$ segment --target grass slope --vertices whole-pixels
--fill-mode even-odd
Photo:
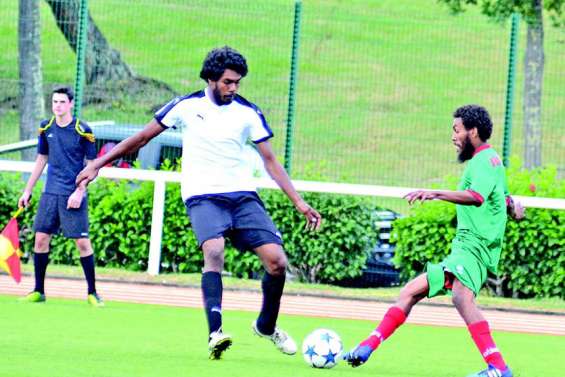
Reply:
[[[471,102],[485,104],[490,110],[497,125],[492,143],[501,150],[509,28],[489,21],[475,9],[455,18],[436,1],[368,1],[310,0],[304,2],[297,94],[297,111],[293,160],[295,177],[367,183],[428,186],[441,180],[446,173],[458,174],[459,170],[450,141],[451,113],[456,106]],[[203,58],[210,47],[229,44],[241,50],[247,56],[251,69],[241,89],[242,94],[262,106],[277,136],[272,142],[282,158],[285,128],[292,25],[292,1],[192,1],[170,0],[158,2],[147,0],[133,1],[101,0],[90,3],[92,15],[110,43],[137,73],[163,80],[180,92],[190,92],[203,86],[197,75]],[[563,165],[565,158],[562,145],[565,126],[564,87],[565,83],[562,35],[547,23],[545,53],[546,58],[543,111],[543,162]],[[74,81],[74,55],[55,26],[48,7],[42,2],[42,57],[46,84]],[[6,94],[17,94],[17,6],[13,4],[0,9],[0,40],[5,52],[0,57],[0,84]],[[113,100],[110,107],[89,106],[82,114],[87,120],[113,119],[119,122],[144,123],[151,117],[147,105],[124,96]],[[522,23],[512,152],[522,154],[521,116],[522,64],[526,27]],[[0,141],[17,140],[17,115],[12,111],[0,118]],[[166,97],[153,102],[166,102]]]

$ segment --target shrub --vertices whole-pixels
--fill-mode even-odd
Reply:
[[[367,252],[377,240],[375,207],[370,200],[353,197],[323,194],[304,194],[306,200],[324,216],[324,224],[320,232],[307,232],[304,228],[304,219],[282,192],[269,190],[261,193],[267,209],[283,236],[291,271],[304,281],[319,282],[332,282],[360,275],[365,264]],[[152,182],[133,183],[125,181],[98,180],[89,187],[90,231],[92,243],[96,254],[97,265],[138,270],[146,270],[149,249],[153,192]],[[176,184],[167,184],[162,245],[161,270],[165,272],[199,272],[203,265],[203,257],[191,228],[180,194],[180,186]],[[225,253],[225,270],[239,277],[255,277],[262,272],[261,261],[251,252],[242,252],[232,247],[228,241]],[[15,209],[24,181],[14,175],[2,175],[0,182],[0,195],[3,211],[0,215],[7,221],[11,209]],[[51,242],[51,262],[63,264],[77,264],[79,256],[74,241],[56,235]],[[31,229],[40,192],[38,187],[31,208],[26,211],[20,222],[22,229],[22,250],[30,253],[33,249],[33,233]]]

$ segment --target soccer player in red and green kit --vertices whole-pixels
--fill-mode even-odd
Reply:
[[[489,115],[485,108],[475,105],[459,107],[454,113],[452,141],[456,148],[460,163],[468,161],[457,191],[414,191],[405,196],[409,203],[437,199],[455,203],[457,212],[457,231],[451,247],[451,254],[439,264],[428,263],[426,271],[406,284],[395,303],[387,312],[378,327],[360,344],[343,357],[353,368],[365,363],[373,352],[400,326],[404,323],[413,306],[424,298],[450,293],[454,305],[465,322],[472,338],[487,364],[487,368],[467,377],[513,377],[512,373],[494,342],[488,324],[475,303],[475,299],[486,280],[488,271],[496,274],[508,215],[520,220],[524,214],[524,208],[509,196],[504,167],[499,156],[487,142],[491,135],[493,126]]]

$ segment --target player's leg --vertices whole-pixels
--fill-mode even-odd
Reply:
[[[77,238],[75,241],[80,254],[80,261],[87,284],[87,302],[94,307],[104,307],[104,302],[97,292],[96,288],[95,265],[94,255],[92,245],[90,239],[86,238]]]
[[[232,344],[231,336],[222,331],[222,303],[223,287],[221,273],[224,267],[224,254],[225,240],[223,235],[231,226],[231,215],[228,202],[220,198],[200,198],[196,199],[190,199],[185,203],[192,227],[204,257],[204,266],[201,281],[201,285],[203,300],[209,331],[208,345],[210,359],[219,359],[224,351]]]
[[[34,290],[22,298],[23,301],[32,302],[43,302],[47,299],[45,298],[44,285],[46,271],[49,261],[49,247],[51,236],[52,235],[40,232],[35,232],[34,255],[34,271],[35,283]]]
[[[68,196],[59,196],[59,203],[58,208],[63,236],[67,238],[74,239],[80,256],[80,261],[87,284],[87,302],[94,307],[103,307],[104,303],[100,296],[97,294],[95,280],[95,264],[93,250],[89,235],[88,202],[87,196],[82,201],[80,207],[71,209],[67,208]]]
[[[201,285],[205,308],[208,321],[209,329],[210,334],[220,330],[222,326],[222,315],[221,308],[223,289],[221,274],[224,264],[224,253],[225,241],[223,237],[212,239],[205,241],[202,245],[202,249],[204,256],[204,266],[201,281]]]
[[[452,290],[453,295],[452,297],[453,303],[466,324],[473,340],[487,364],[487,369],[472,375],[468,377],[488,377],[492,376],[503,377],[511,377],[512,373],[506,364],[492,337],[488,323],[477,306],[475,300],[475,295],[473,291],[461,283],[458,279],[454,279]]]
[[[271,340],[280,351],[285,354],[292,355],[296,353],[297,347],[295,342],[289,334],[280,328],[276,326],[279,312],[281,299],[285,283],[286,274],[287,258],[280,243],[267,243],[254,248],[254,250],[261,260],[265,268],[265,272],[262,281],[263,301],[261,310],[257,320],[252,324],[252,328],[255,333],[260,336]],[[260,231],[254,238],[263,237],[265,242],[269,239],[273,241],[272,237],[277,237],[268,232]]]
[[[51,235],[58,232],[60,225],[60,221],[57,209],[58,200],[57,195],[43,193],[40,198],[37,211],[34,222],[35,237],[34,246],[34,265],[35,285],[34,290],[23,298],[25,301],[34,302],[41,302],[45,301],[45,297],[44,286],[46,271],[49,261],[50,241]]]
[[[286,354],[295,354],[297,346],[293,339],[284,331],[276,326],[280,306],[280,302],[285,284],[287,259],[282,246],[282,236],[266,211],[263,203],[257,194],[253,192],[245,192],[232,195],[234,205],[233,218],[234,229],[230,237],[235,247],[241,250],[253,250],[262,261],[265,271],[262,282],[263,300],[261,311],[257,320],[252,325],[253,331],[259,336],[270,339],[280,351]]]
[[[394,305],[388,309],[378,327],[372,332],[368,338],[363,341],[355,348],[344,356],[345,360],[354,367],[358,366],[366,362],[370,356],[379,346],[383,342],[393,334],[395,330],[404,323],[413,306],[425,297],[429,291],[429,287],[427,274],[422,274],[409,282],[403,287]]]
[[[204,256],[204,267],[201,280],[201,286],[204,304],[209,330],[209,345],[210,359],[220,359],[223,352],[232,345],[232,341],[231,336],[222,331],[222,300],[223,288],[221,276],[224,264],[224,253],[225,241],[223,237],[207,240],[202,244],[202,248]]]
[[[255,248],[254,250],[261,260],[265,269],[265,272],[262,281],[263,302],[259,316],[256,322],[256,327],[261,333],[270,335],[274,332],[280,307],[280,303],[285,283],[287,260],[286,256],[280,244],[269,243]]]

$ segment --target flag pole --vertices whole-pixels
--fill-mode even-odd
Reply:
[[[16,218],[22,213],[25,208],[25,207],[21,206],[23,207],[19,207],[18,210],[13,213],[12,218]]]

